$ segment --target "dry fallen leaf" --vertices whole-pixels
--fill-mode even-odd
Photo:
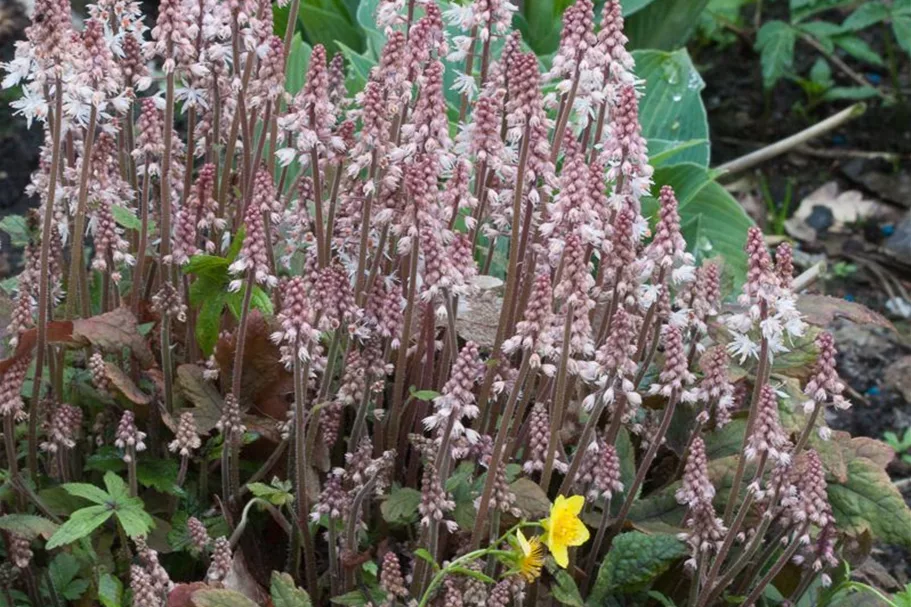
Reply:
[[[126,398],[135,404],[147,405],[151,402],[152,397],[142,392],[136,384],[115,364],[105,360],[105,374],[113,386],[117,388]]]

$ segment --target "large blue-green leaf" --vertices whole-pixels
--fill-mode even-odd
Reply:
[[[633,52],[637,76],[645,81],[644,95],[640,101],[639,115],[643,134],[649,141],[649,152],[662,155],[660,165],[671,159],[675,162],[693,162],[707,168],[709,161],[709,131],[706,113],[700,94],[705,85],[685,48],[672,52],[650,50]]]
[[[696,29],[702,12],[709,0],[655,0],[625,20],[625,32],[630,42],[630,49],[653,49],[670,50],[683,46]]]
[[[304,84],[312,51],[312,47],[304,41],[298,32],[293,37],[289,52],[288,67],[286,75],[286,90],[293,95],[300,91]]]
[[[657,168],[654,175],[655,193],[662,185],[669,185],[673,187],[678,200],[682,229],[690,251],[700,258],[709,258],[720,256],[724,259],[726,270],[737,284],[742,283],[746,270],[746,256],[744,250],[747,229],[754,224],[740,204],[721,186],[715,182],[707,169],[694,163],[683,163]]]
[[[339,0],[306,0],[300,3],[299,19],[309,41],[313,44],[322,44],[331,55],[339,50],[338,44],[342,43],[351,48],[360,50],[364,48],[364,38],[362,33],[348,13],[347,7]]]

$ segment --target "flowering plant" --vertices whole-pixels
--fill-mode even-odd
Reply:
[[[382,0],[374,15],[377,62],[315,46],[307,59],[293,26],[277,33],[270,0],[164,0],[150,32],[136,2],[100,0],[77,30],[64,0],[37,0],[34,19],[7,70],[6,85],[22,85],[16,109],[45,130],[41,161],[28,190],[39,198],[8,328],[10,355],[0,362],[0,409],[5,450],[0,522],[6,559],[0,570],[7,603],[80,601],[143,606],[284,604],[485,605],[604,602],[621,593],[636,602],[656,592],[692,606],[756,602],[772,584],[794,600],[831,575],[846,544],[870,537],[911,545],[911,514],[882,471],[892,453],[881,444],[829,431],[824,409],[846,406],[831,337],[806,323],[794,285],[791,249],[781,244],[772,256],[741,210],[730,211],[700,165],[661,166],[648,150],[663,144],[665,156],[692,151],[645,135],[639,109],[653,102],[626,47],[620,2],[608,0],[598,20],[591,0],[579,0],[567,9],[559,48],[545,73],[511,26],[513,6],[504,0],[482,0],[445,10],[435,1]],[[705,242],[685,242],[683,213],[727,227],[712,243],[729,252],[745,241],[745,252],[707,259]],[[287,23],[296,24],[306,5],[290,0]],[[740,290],[736,303],[724,301],[723,282]]]

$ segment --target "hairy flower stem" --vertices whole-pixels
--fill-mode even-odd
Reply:
[[[769,346],[768,341],[764,336],[761,341],[760,350],[755,382],[746,426],[741,446],[737,469],[736,469],[731,489],[725,509],[724,518],[725,526],[730,523],[737,496],[739,493],[745,469],[745,458],[742,454],[744,453],[753,428],[761,390],[766,380],[769,364]],[[762,301],[760,309],[761,322],[766,319],[768,312],[766,303]]]
[[[519,277],[517,269],[518,265],[519,248],[518,244],[519,238],[521,207],[525,182],[525,173],[528,160],[531,135],[531,125],[526,125],[521,144],[512,211],[512,228],[510,240],[510,253],[506,278],[506,286],[496,335],[491,352],[498,356],[501,351],[503,342],[506,338],[506,332],[509,316],[512,310]],[[490,393],[496,372],[496,365],[489,365],[478,398],[480,405],[480,419],[483,426],[490,414]]]
[[[309,505],[306,470],[309,460],[307,450],[307,431],[306,388],[310,365],[301,361],[299,356],[295,355],[293,359],[294,395],[294,458],[296,520],[301,536],[304,554],[303,564],[308,591],[313,597],[317,597],[316,562],[313,541],[308,524]]]
[[[70,254],[70,267],[66,304],[66,319],[74,318],[76,308],[79,279],[79,272],[85,272],[84,264],[82,259],[84,244],[86,211],[92,151],[97,120],[97,107],[93,105],[90,113],[88,126],[85,135],[76,212],[74,218],[74,224]],[[86,317],[91,315],[91,309],[83,309],[82,314]]]
[[[578,89],[580,77],[579,69],[577,65],[570,91],[562,101],[561,106],[561,110],[554,133],[552,144],[551,162],[556,163],[563,142],[564,134],[569,118],[572,112],[573,106]]]
[[[736,517],[727,532],[723,543],[717,553],[711,568],[707,577],[706,587],[709,587],[718,574],[723,563],[734,542],[738,532],[744,521],[747,513],[754,500],[755,495],[753,491],[748,490],[741,505]],[[767,453],[763,452],[761,456],[754,478],[754,482],[758,483],[761,479],[767,462]]]
[[[62,80],[58,74],[55,83],[55,106],[52,124],[52,157],[47,195],[45,199],[41,244],[39,273],[37,339],[34,376],[28,428],[28,467],[31,478],[38,482],[38,410],[41,397],[41,390],[50,308],[50,256],[51,234],[57,189],[57,183],[62,161],[61,136],[63,115],[62,100]]]
[[[18,458],[15,439],[15,425],[12,415],[3,415],[3,427],[4,441],[7,459],[7,465],[10,475],[14,477],[18,474]]]
[[[361,227],[360,240],[358,254],[358,264],[355,279],[355,301],[360,302],[363,294],[373,285],[368,284],[365,289],[364,285],[363,276],[366,267],[367,251],[369,241],[370,223],[374,193],[372,191],[367,197],[361,212]],[[378,163],[378,154],[374,148],[371,158],[371,164],[368,175],[368,180],[371,181],[375,179]],[[382,249],[378,249],[377,255],[381,257]]]
[[[151,179],[149,173],[150,159],[146,154],[144,164],[143,186],[140,201],[140,217],[141,225],[138,244],[135,267],[132,280],[132,297],[134,316],[139,317],[140,304],[142,300],[142,291],[144,276],[145,258],[148,245],[149,207],[150,201]]]
[[[768,584],[773,580],[784,567],[789,562],[801,545],[799,538],[805,534],[809,526],[809,521],[805,521],[801,526],[800,530],[796,533],[787,549],[780,555],[778,559],[759,581],[743,603],[743,607],[749,607],[755,604]]]
[[[393,392],[393,402],[389,417],[389,432],[386,438],[387,448],[393,448],[397,445],[402,407],[405,391],[406,368],[413,321],[417,281],[418,247],[413,245],[410,257],[408,289],[406,304],[404,312],[404,323],[401,342],[398,352],[395,373]]]
[[[560,361],[555,390],[553,397],[554,407],[551,413],[548,447],[540,484],[541,488],[547,493],[550,483],[556,456],[557,445],[560,441],[560,432],[562,425],[564,412],[569,395],[567,390],[568,362],[570,357],[569,350],[574,313],[574,305],[568,302],[567,307],[563,333],[563,350]]]
[[[819,414],[822,408],[822,403],[816,402],[805,427],[798,440],[793,451],[792,458],[796,457],[808,443],[809,437],[816,423]]]
[[[514,387],[510,392],[493,445],[484,486],[478,505],[476,518],[471,537],[470,548],[475,548],[479,547],[496,481],[496,473],[504,457],[508,437],[510,433],[510,427],[514,420],[516,425],[521,424],[521,419],[515,416],[516,406],[523,387],[529,374],[531,356],[530,351],[525,350]]]
[[[632,484],[627,491],[625,499],[616,519],[613,524],[613,532],[608,541],[608,548],[612,539],[621,528],[626,518],[639,490],[645,479],[646,474],[658,451],[667,432],[679,398],[679,389],[674,389],[669,399],[659,427],[638,469],[637,474]]]
[[[127,445],[126,451],[128,459],[127,464],[129,487],[131,497],[137,497],[138,493],[137,463],[136,460],[137,456],[135,447],[131,445]]]
[[[162,369],[164,381],[164,396],[165,408],[168,413],[173,412],[173,373],[172,350],[170,346],[170,315],[166,312],[162,314],[161,323],[161,339],[162,347],[161,351],[162,363]]]
[[[593,438],[600,419],[607,404],[602,392],[597,398],[597,403],[594,407],[587,421],[573,457],[559,490],[557,494],[564,495],[568,495],[572,487],[584,456]],[[609,385],[614,381],[611,377],[607,385]]]
[[[327,535],[329,570],[330,596],[334,597],[338,595],[339,591],[338,585],[339,581],[338,540],[337,522],[330,514],[327,521],[328,529]]]

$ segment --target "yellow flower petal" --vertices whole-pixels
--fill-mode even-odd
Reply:
[[[551,546],[550,549],[555,561],[560,567],[565,568],[567,567],[569,562],[568,551],[566,546]]]
[[[568,564],[568,547],[579,546],[585,543],[590,537],[589,531],[579,517],[584,505],[584,496],[567,497],[560,495],[556,499],[551,509],[550,516],[540,522],[545,531],[542,540],[549,549],[558,565],[565,568]]]

